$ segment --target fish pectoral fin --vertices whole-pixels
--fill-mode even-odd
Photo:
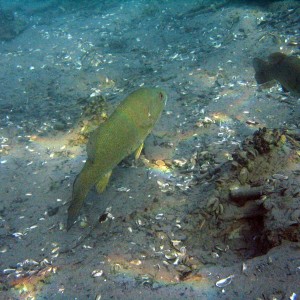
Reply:
[[[135,152],[135,160],[137,160],[140,156],[141,153],[144,146],[144,143],[142,143]]]
[[[108,184],[110,177],[112,173],[112,171],[110,171],[104,175],[99,181],[96,185],[96,189],[98,193],[102,193],[105,189]]]

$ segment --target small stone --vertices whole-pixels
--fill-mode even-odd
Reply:
[[[238,176],[238,180],[240,181],[241,185],[243,185],[247,182],[249,173],[247,169],[248,168],[243,167],[240,172]]]
[[[48,209],[47,213],[49,217],[51,217],[57,214],[59,210],[59,207],[53,207],[55,208],[52,207],[48,208]]]
[[[299,222],[300,224],[300,209],[295,209],[297,210],[293,211],[290,217],[291,220],[295,222]]]

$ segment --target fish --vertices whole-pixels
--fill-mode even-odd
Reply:
[[[258,84],[262,84],[273,80],[277,80],[281,84],[283,91],[287,92],[291,92],[292,95],[300,96],[300,59],[295,56],[289,56],[283,53],[275,52],[268,56],[268,61],[264,61],[259,58],[253,58],[253,65],[255,72],[255,78]]]
[[[89,192],[92,187],[96,185],[96,189],[100,194],[104,191],[109,181],[113,168],[125,158],[135,152],[135,158],[138,158],[142,150],[144,141],[149,134],[160,117],[167,101],[167,95],[165,91],[159,88],[148,88],[140,88],[129,95],[120,103],[108,119],[93,131],[90,136],[86,147],[87,155],[87,159],[81,171],[75,179],[73,185],[72,198],[68,209],[67,230],[71,228],[79,216],[80,211]]]

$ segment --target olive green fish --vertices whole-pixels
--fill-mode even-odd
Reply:
[[[255,71],[255,78],[258,84],[262,84],[268,82],[272,80],[276,80],[280,82],[284,91],[288,91],[295,95],[300,96],[300,59],[295,56],[288,56],[279,52],[271,54],[268,58],[268,63],[258,58],[254,58],[253,64]]]
[[[137,159],[142,149],[144,140],[151,131],[161,114],[167,99],[167,95],[163,90],[156,88],[140,88],[131,94],[119,104],[108,120],[99,126],[91,135],[87,144],[87,159],[83,168],[74,181],[72,199],[68,211],[67,229],[69,230],[77,219],[86,197],[91,188],[96,185],[98,192],[102,192],[108,183],[112,169],[127,156],[136,151],[136,157]]]

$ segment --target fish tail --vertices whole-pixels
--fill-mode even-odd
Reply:
[[[255,78],[258,84],[262,84],[272,80],[275,78],[272,76],[272,72],[270,72],[270,64],[258,58],[254,58],[253,61],[253,65],[255,72]]]
[[[86,198],[89,191],[95,183],[93,176],[90,176],[94,173],[90,171],[88,171],[90,167],[87,167],[88,162],[87,160],[86,164],[80,173],[76,178],[73,185],[73,190],[72,199],[70,205],[68,209],[67,230],[69,230],[77,219],[80,213],[80,211]]]

